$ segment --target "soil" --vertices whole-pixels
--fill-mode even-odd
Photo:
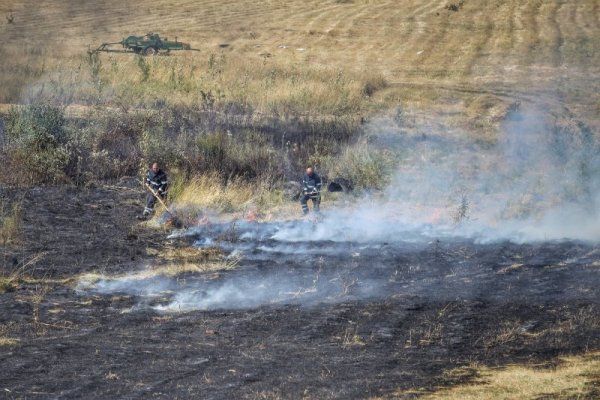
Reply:
[[[216,223],[176,232],[135,219],[143,209],[144,190],[133,180],[125,179],[117,184],[84,189],[51,187],[3,190],[3,198],[22,201],[24,213],[24,243],[2,250],[4,276],[23,268],[26,278],[20,279],[12,290],[0,294],[0,337],[18,339],[15,344],[0,347],[0,397],[11,399],[60,398],[93,398],[312,399],[413,398],[441,387],[467,382],[477,376],[473,365],[501,366],[516,363],[552,368],[558,356],[600,350],[600,253],[594,244],[568,241],[527,244],[502,243],[478,244],[472,241],[446,238],[420,242],[355,243],[340,241],[283,244],[272,239],[272,232],[289,225],[312,223],[303,221]],[[135,278],[135,273],[165,262],[164,253],[203,246],[217,250],[222,260],[235,260],[235,269]],[[79,277],[91,273],[110,277],[86,286]],[[598,398],[600,382],[595,382],[583,398]],[[457,367],[465,367],[460,375],[447,373]],[[228,288],[226,298],[214,297]]]

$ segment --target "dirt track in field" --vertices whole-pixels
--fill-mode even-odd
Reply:
[[[219,399],[242,398],[414,398],[416,391],[425,392],[474,378],[475,371],[455,377],[443,372],[459,366],[521,364],[552,365],[559,354],[579,354],[600,348],[598,267],[600,256],[596,246],[570,241],[529,244],[496,243],[478,244],[472,240],[444,238],[421,240],[350,241],[342,240],[289,242],[281,232],[298,229],[308,233],[316,226],[304,221],[213,223],[175,232],[151,228],[135,219],[141,208],[142,189],[133,181],[85,190],[46,188],[2,192],[4,196],[23,199],[25,214],[25,246],[11,252],[5,249],[5,269],[40,255],[28,267],[29,280],[20,282],[15,290],[0,295],[1,336],[20,339],[15,345],[3,346],[0,356],[0,389],[4,398],[196,398]],[[223,260],[235,258],[237,266],[231,270],[141,275],[166,261],[159,256],[177,249],[210,249]],[[80,278],[85,272],[102,274],[91,280]],[[592,384],[588,397],[597,395]]]

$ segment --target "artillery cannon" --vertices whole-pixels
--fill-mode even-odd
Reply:
[[[169,41],[166,37],[161,38],[159,34],[149,33],[144,36],[130,36],[118,42],[114,42],[102,43],[97,49],[87,51],[91,54],[101,52],[109,52],[132,53],[146,55],[154,55],[160,52],[164,52],[168,53],[172,50],[188,50],[199,51],[196,49],[192,49],[190,44],[177,41]],[[122,45],[122,49],[115,49],[114,45]]]

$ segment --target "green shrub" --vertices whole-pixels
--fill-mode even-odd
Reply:
[[[232,134],[222,133],[214,133],[202,135],[197,139],[196,144],[199,157],[196,164],[197,171],[209,171],[216,172],[225,179],[242,178],[246,180],[257,179],[267,179],[271,182],[281,177],[281,169],[282,159],[265,137],[255,132],[241,133],[234,138]]]
[[[64,171],[69,159],[68,153],[64,146],[67,142],[67,132],[65,128],[64,108],[43,104],[33,104],[20,107],[14,107],[9,110],[6,124],[7,128],[8,144],[4,149],[3,157],[12,173],[8,179],[17,184],[56,183],[63,182],[67,179]]]
[[[159,110],[116,111],[112,109],[95,109],[82,118],[65,119],[63,108],[36,104],[13,108],[5,119],[7,136],[0,149],[0,160],[14,173],[4,176],[5,182],[27,184],[71,182],[81,186],[91,181],[139,175],[155,160],[169,170],[176,170],[187,181],[198,174],[215,173],[221,178],[223,184],[238,178],[246,182],[256,180],[268,187],[274,187],[282,181],[298,178],[307,163],[323,165],[326,160],[338,157],[347,144],[362,132],[358,117],[339,116],[289,115],[282,116],[258,114],[250,107],[232,101],[208,109],[202,104],[192,107],[163,104]]]
[[[389,151],[372,148],[366,144],[346,147],[339,157],[335,157],[327,161],[325,169],[329,176],[333,178],[343,178],[349,180],[353,185],[355,189],[364,190],[374,189],[379,190],[383,189],[387,186],[396,161],[393,156]]]
[[[44,150],[50,148],[55,148],[59,145],[65,143],[66,139],[64,108],[45,104],[33,104],[19,107],[12,107],[9,111],[7,121],[7,132],[10,139],[14,141],[25,143],[34,150]]]
[[[124,176],[132,176],[137,174],[144,163],[145,153],[154,145],[148,144],[155,136],[155,132],[160,132],[160,125],[157,117],[143,112],[133,113],[121,113],[107,112],[98,117],[97,126],[93,128],[87,138],[91,151],[91,161],[90,166],[98,177],[112,179]]]
[[[146,57],[142,56],[143,55],[138,55],[137,58],[137,64],[141,74],[141,81],[144,82],[148,81],[150,74],[151,68],[150,64],[146,61]]]
[[[67,165],[69,158],[67,151],[63,148],[52,148],[37,152],[25,147],[18,147],[11,150],[8,165],[13,174],[11,183],[20,184],[56,184],[69,182],[64,170]]]

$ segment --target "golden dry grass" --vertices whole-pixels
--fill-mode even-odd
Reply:
[[[217,213],[219,220],[237,220],[241,219],[253,222],[294,219],[302,216],[301,207],[299,201],[291,201],[281,189],[276,190],[258,186],[253,182],[245,182],[241,180],[230,181],[227,185],[223,185],[216,175],[201,175],[181,184],[181,191],[177,196],[172,206],[178,218],[192,225],[213,222]],[[343,204],[348,206],[359,200],[342,196],[340,193],[323,193],[321,209],[326,210]]]
[[[14,346],[19,344],[20,343],[20,339],[19,338],[11,337],[11,326],[9,325],[0,324],[0,348],[4,346]]]
[[[0,25],[3,41],[1,49],[0,101],[23,101],[42,92],[50,92],[68,102],[93,103],[98,96],[105,101],[124,104],[159,98],[189,103],[199,101],[198,90],[232,101],[246,102],[266,112],[284,113],[288,107],[313,112],[368,112],[398,106],[412,109],[417,119],[421,112],[445,118],[449,127],[475,120],[478,129],[492,128],[501,111],[515,100],[541,101],[557,112],[571,111],[592,126],[598,126],[600,46],[599,0],[585,0],[574,2],[528,0],[465,1],[458,11],[451,11],[446,0],[388,0],[320,1],[266,0],[254,2],[202,0],[123,2],[112,0],[82,3],[72,0],[42,2],[10,0],[0,5],[0,13],[14,15],[14,22]],[[140,35],[150,31],[189,42],[201,52],[180,53],[168,58],[156,57],[147,62],[151,65],[149,82],[141,84],[139,66],[132,55],[101,54],[101,87],[95,87],[87,60],[87,46],[118,40],[132,34]],[[383,80],[385,85],[372,85]]]
[[[230,212],[242,210],[246,204],[252,200],[256,191],[251,183],[239,182],[232,182],[227,185],[223,185],[217,175],[203,175],[192,180],[186,184],[181,194],[177,197],[177,201],[192,207],[205,208],[211,208],[223,212]]]
[[[42,252],[34,255],[25,260],[24,260],[10,268],[5,259],[3,260],[4,264],[2,269],[0,272],[0,294],[15,290],[18,284],[25,282],[31,284],[40,284],[44,285],[49,283],[64,282],[64,280],[51,280],[44,278],[38,280],[27,275],[30,268],[38,263],[46,254]]]
[[[437,391],[419,398],[426,399],[446,400],[515,399],[554,398],[591,398],[584,396],[590,393],[590,385],[598,380],[598,371],[600,371],[600,353],[591,353],[576,357],[564,357],[560,359],[560,364],[554,368],[538,368],[531,366],[510,365],[506,367],[498,368],[479,367],[473,366],[468,369],[475,369],[478,377],[471,383]],[[450,376],[461,376],[465,374],[465,369],[457,369],[446,372]]]
[[[31,0],[7,0],[0,4],[0,14],[13,15],[13,22],[0,24],[3,40],[0,44],[0,102],[24,102],[31,98],[56,99],[71,105],[67,111],[85,116],[86,104],[125,109],[166,104],[205,105],[209,103],[244,105],[258,113],[268,113],[284,119],[298,114],[359,116],[382,114],[397,118],[402,130],[460,132],[490,141],[513,105],[526,101],[542,104],[550,117],[567,119],[600,132],[600,47],[599,0],[582,0],[578,2],[527,0],[466,1],[454,12],[446,0],[381,0],[321,1],[265,0],[256,2],[203,0],[156,0],[123,2],[112,0],[82,3],[74,0],[35,2]],[[227,187],[209,187],[197,180],[174,197],[183,204],[231,212],[244,212],[274,204],[284,207],[281,197],[235,183]],[[85,50],[100,43],[150,31],[191,43],[199,52],[178,52],[169,57],[138,58],[130,54],[101,53],[94,65]],[[371,160],[374,171],[379,173],[384,157]],[[341,164],[346,167],[352,163],[346,157]],[[367,183],[374,180],[372,176],[363,177]]]
[[[13,346],[19,344],[20,341],[21,340],[16,338],[0,337],[0,346]]]
[[[287,218],[299,215],[300,207],[296,202],[291,202],[286,199],[281,191],[261,187],[254,182],[245,182],[241,180],[230,181],[227,185],[223,185],[218,176],[213,175],[202,175],[182,184],[182,188],[176,199],[175,208],[179,217],[192,223],[207,223],[215,212],[236,219],[240,218],[252,221]]]
[[[413,395],[426,399],[460,400],[483,399],[591,398],[593,398],[598,383],[600,367],[600,352],[592,351],[576,356],[564,356],[543,364],[511,364],[500,367],[489,367],[478,363],[445,371],[442,377],[451,382],[465,382],[448,387],[440,387],[433,392],[422,390],[398,391],[394,395],[399,397]],[[543,340],[550,344],[554,337],[577,335],[581,330],[596,331],[600,323],[593,309],[589,307],[583,307],[578,311],[565,317],[550,328],[539,332],[523,332],[522,321],[504,321],[496,331],[482,338],[485,348],[492,349],[520,340]]]
[[[525,0],[465,1],[458,11],[449,10],[447,0],[358,0],[342,1],[300,0],[220,1],[215,0],[75,1],[4,0],[0,4],[0,14],[14,17],[11,23],[0,16],[0,103],[24,102],[34,97],[54,98],[76,106],[90,104],[127,108],[163,100],[168,103],[196,104],[202,101],[202,91],[217,102],[235,102],[248,105],[260,111],[284,116],[288,111],[327,114],[385,113],[403,109],[403,117],[410,126],[426,125],[433,118],[446,128],[467,127],[484,135],[494,130],[515,101],[539,102],[556,115],[571,114],[598,132],[600,124],[600,0]],[[505,398],[533,398],[541,396],[578,396],[589,379],[589,375],[599,368],[598,354],[564,359],[560,366],[552,371],[516,366],[501,369],[478,368],[481,379],[471,385],[436,392],[431,398]],[[224,188],[212,177],[204,177],[185,185],[176,201],[195,207],[243,213],[259,210],[268,203],[276,215],[299,213],[298,205],[281,202],[281,197],[235,182]],[[200,52],[181,52],[169,57],[155,57],[144,60],[149,67],[146,81],[139,60],[128,54],[100,54],[97,76],[86,52],[89,46],[151,31],[190,43]],[[134,279],[235,267],[230,263],[215,261],[203,262],[198,254],[167,255],[167,264],[127,278]],[[15,345],[17,340],[0,336],[0,345]],[[346,342],[356,339],[350,330]],[[16,274],[6,279],[12,284]],[[119,378],[108,373],[107,379]]]
[[[167,277],[173,277],[187,273],[198,273],[215,272],[235,269],[239,260],[233,259],[218,261],[190,262],[183,261],[171,262],[165,265],[153,266],[137,272],[110,276],[96,273],[88,273],[81,275],[75,280],[78,284],[82,284],[89,287],[93,287],[95,283],[102,279],[107,280],[116,280],[141,281],[160,276]]]

